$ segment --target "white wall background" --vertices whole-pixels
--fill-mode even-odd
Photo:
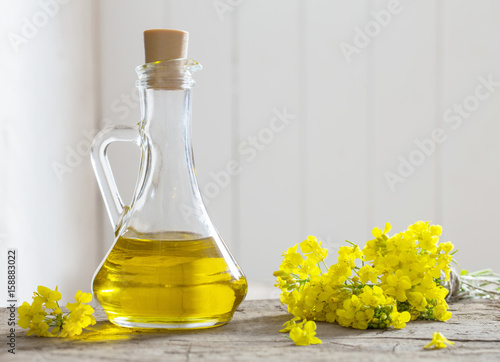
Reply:
[[[272,272],[279,265],[282,251],[312,233],[334,250],[346,239],[362,244],[371,237],[371,229],[390,221],[395,232],[422,218],[444,226],[444,239],[453,241],[460,250],[456,257],[467,270],[488,267],[500,270],[497,228],[500,220],[500,143],[496,140],[500,130],[500,85],[480,86],[480,77],[500,82],[500,2],[492,0],[351,1],[249,0],[154,0],[140,1],[26,0],[22,2],[2,1],[0,57],[3,86],[0,91],[1,143],[1,194],[0,235],[1,240],[0,284],[6,285],[6,249],[17,247],[19,300],[28,300],[36,285],[58,286],[68,297],[78,289],[90,291],[91,276],[114,239],[88,158],[88,139],[106,124],[135,124],[139,119],[134,67],[143,63],[143,30],[153,28],[178,28],[190,31],[190,56],[204,64],[204,70],[196,76],[193,117],[194,147],[198,177],[212,218],[249,278],[252,297],[271,297],[277,295],[262,286],[273,286]],[[125,200],[132,198],[139,156],[133,145],[115,145],[111,151],[111,161]],[[239,162],[243,171],[226,186],[213,188],[214,174],[223,171],[230,160]],[[283,110],[295,116],[283,131],[269,134],[271,118]],[[384,176],[387,171],[397,174],[403,159],[415,163],[392,189]],[[441,132],[441,141],[427,156],[420,152],[416,142],[431,138],[434,132]],[[249,138],[256,136],[260,145],[251,160]],[[340,46],[357,46],[356,51],[346,58]],[[5,287],[0,287],[2,304],[6,300]],[[360,32],[373,34],[363,38]]]

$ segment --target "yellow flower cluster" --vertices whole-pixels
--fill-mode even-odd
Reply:
[[[277,285],[282,291],[280,301],[288,306],[288,311],[298,319],[335,322],[343,326],[361,329],[372,328],[403,328],[410,319],[429,319],[445,321],[452,316],[444,299],[448,292],[441,284],[441,278],[449,279],[452,246],[451,242],[439,243],[442,227],[425,222],[419,221],[412,225],[405,231],[389,237],[390,223],[386,224],[384,230],[375,227],[372,232],[374,239],[368,241],[363,249],[352,243],[339,249],[337,263],[329,267],[325,263],[328,252],[314,236],[310,236],[300,244],[300,254],[298,243],[283,253],[284,259],[279,269],[274,274],[277,278]]]
[[[75,296],[76,303],[69,303],[65,306],[70,310],[65,316],[59,306],[58,301],[63,297],[57,289],[53,290],[40,285],[34,293],[32,305],[25,301],[18,309],[18,323],[21,328],[28,329],[27,335],[36,335],[46,337],[71,337],[81,334],[83,328],[96,323],[94,316],[93,318],[94,309],[90,306],[83,303],[88,303],[93,299],[91,294],[78,291]],[[53,309],[49,313],[47,309]]]

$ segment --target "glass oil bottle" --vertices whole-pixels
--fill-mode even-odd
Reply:
[[[191,142],[191,95],[194,82],[191,75],[202,68],[198,62],[187,58],[188,33],[177,30],[147,30],[145,34],[146,64],[137,67],[141,106],[141,121],[133,127],[115,126],[104,129],[95,138],[91,153],[94,169],[115,233],[115,242],[96,272],[93,282],[94,296],[104,309],[110,322],[127,327],[182,329],[206,328],[226,324],[246,295],[247,287],[246,278],[212,223],[204,206],[195,175]],[[106,154],[108,145],[117,141],[134,142],[141,150],[141,162],[138,180],[131,205],[124,205],[117,188]]]

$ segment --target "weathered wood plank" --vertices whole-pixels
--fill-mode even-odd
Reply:
[[[422,321],[409,323],[403,330],[363,330],[347,329],[335,324],[318,323],[318,336],[324,341],[321,345],[298,347],[278,331],[283,323],[290,318],[284,307],[275,300],[244,301],[231,323],[221,327],[206,330],[186,331],[134,330],[115,326],[108,322],[101,308],[97,308],[96,315],[98,322],[93,329],[74,339],[66,339],[26,337],[26,333],[17,328],[16,356],[10,355],[5,344],[0,351],[0,361],[9,356],[17,361],[76,361],[87,360],[154,361],[165,359],[172,361],[207,360],[227,361],[232,360],[287,360],[323,360],[336,361],[344,360],[383,361],[410,360],[496,361],[500,360],[500,303],[484,301],[476,302],[460,302],[450,305],[454,316],[447,323]],[[429,342],[434,331],[440,331],[449,339],[456,342],[454,346],[443,350],[426,351],[422,347]],[[7,313],[6,309],[1,312],[0,323],[2,329],[0,340],[6,341]]]

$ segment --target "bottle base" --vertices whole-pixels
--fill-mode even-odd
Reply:
[[[203,329],[221,326],[229,322],[229,320],[213,319],[204,319],[188,318],[181,320],[176,320],[149,318],[139,317],[141,318],[133,317],[112,317],[108,315],[108,319],[112,323],[122,327],[133,328],[161,329],[178,330]]]

